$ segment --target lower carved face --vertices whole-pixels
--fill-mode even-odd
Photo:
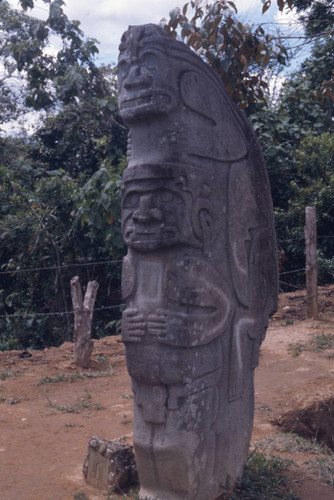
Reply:
[[[123,222],[122,227],[124,240],[128,246],[137,250],[148,251],[170,246],[182,241],[182,230],[185,220],[185,202],[182,191],[171,181],[167,181],[162,185],[161,181],[136,180],[128,183],[124,191],[122,202]]]

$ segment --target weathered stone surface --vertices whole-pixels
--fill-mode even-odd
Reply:
[[[111,441],[106,440],[100,437],[94,437],[89,440],[87,456],[84,463],[83,472],[86,481],[94,487],[108,491],[122,491],[138,481],[138,477],[134,455],[130,445],[121,443],[117,440]]]
[[[122,37],[119,60],[119,105],[121,114],[129,126],[128,166],[123,175],[122,210],[122,231],[129,251],[123,262],[122,290],[127,306],[123,314],[122,335],[126,348],[127,364],[134,390],[134,445],[141,487],[140,498],[159,500],[169,499],[211,500],[227,483],[232,484],[242,473],[247,457],[252,427],[254,402],[253,371],[258,362],[259,348],[265,334],[269,315],[275,311],[277,298],[277,266],[272,204],[265,166],[253,131],[247,120],[231,101],[216,74],[183,44],[167,37],[155,24],[130,28]]]

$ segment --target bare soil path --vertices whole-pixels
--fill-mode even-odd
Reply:
[[[123,438],[127,443],[132,441],[132,401],[129,377],[126,371],[123,345],[118,337],[108,337],[95,342],[93,354],[94,361],[88,370],[79,369],[73,362],[73,344],[66,343],[60,347],[30,352],[31,357],[24,357],[25,353],[14,351],[0,353],[0,500],[73,500],[78,493],[83,493],[91,500],[106,500],[105,494],[86,484],[82,474],[82,467],[87,449],[88,440],[95,435],[110,439]],[[256,407],[252,443],[255,447],[258,440],[279,434],[281,430],[273,423],[289,410],[302,409],[314,402],[320,402],[334,396],[334,349],[308,350],[309,342],[317,336],[327,337],[334,334],[334,286],[320,288],[320,320],[306,320],[305,295],[301,292],[281,295],[279,310],[272,320],[261,350],[260,364],[256,371]],[[295,464],[289,472],[294,482],[295,490],[301,500],[334,500],[334,486],[328,486],[305,464],[311,457],[301,453],[275,453],[294,460]]]

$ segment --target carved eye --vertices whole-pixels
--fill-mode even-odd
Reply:
[[[167,190],[161,192],[161,200],[164,202],[172,202],[174,197],[172,192]]]
[[[118,75],[119,79],[125,79],[127,75],[129,70],[129,66],[127,62],[123,60],[118,63],[117,71],[118,69]]]
[[[123,203],[123,207],[126,208],[135,208],[139,206],[139,204],[140,196],[138,192],[129,192],[125,197]]]
[[[152,53],[144,53],[140,59],[140,62],[141,70],[145,72],[145,70],[150,73],[152,73],[156,72],[159,68],[159,62],[157,57]]]

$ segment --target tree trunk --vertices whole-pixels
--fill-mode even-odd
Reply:
[[[316,215],[316,211],[315,207],[306,207],[305,214],[305,229],[306,251],[306,278],[307,300],[307,310],[308,318],[312,318],[316,319],[318,316],[318,298],[317,285],[318,277],[317,254],[317,238]]]
[[[91,328],[94,305],[99,285],[97,281],[92,281],[88,282],[87,289],[83,300],[79,276],[75,276],[71,281],[71,293],[74,312],[74,334],[73,338],[74,342],[74,359],[81,367],[86,368],[89,366],[91,354],[93,350],[94,344],[90,337],[91,337]]]

